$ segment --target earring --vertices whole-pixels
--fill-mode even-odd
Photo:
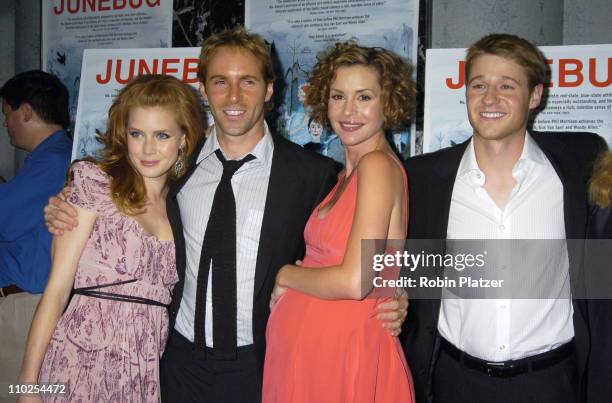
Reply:
[[[178,178],[183,173],[184,169],[183,158],[184,144],[181,144],[178,150],[178,157],[176,162],[174,166],[175,174]]]

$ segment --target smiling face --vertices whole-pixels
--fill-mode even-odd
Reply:
[[[312,141],[317,142],[319,141],[321,136],[323,133],[323,129],[322,125],[317,122],[313,120],[311,120],[308,127],[309,132],[311,136]]]
[[[131,164],[146,180],[166,180],[169,170],[172,169],[178,157],[179,147],[185,143],[185,137],[177,123],[170,109],[159,106],[151,107],[134,107],[129,111],[127,129],[126,127],[128,156]]]
[[[225,47],[220,47],[211,54],[207,64],[205,83],[200,86],[200,91],[209,104],[211,112],[214,118],[216,130],[218,137],[235,137],[242,136],[260,138],[264,133],[264,104],[271,99],[274,84],[265,82],[260,61],[253,54],[247,50]]]
[[[334,131],[346,147],[358,146],[367,148],[375,146],[380,139],[384,137],[384,117],[383,106],[381,98],[382,92],[377,71],[373,68],[361,65],[345,66],[338,68],[336,76],[331,85],[328,103],[328,118]]]
[[[509,59],[494,55],[485,54],[476,58],[472,65],[468,79],[466,91],[468,118],[474,130],[474,135],[483,140],[497,140],[517,138],[525,135],[530,110],[537,107],[540,102],[543,88],[541,84],[535,86],[532,92],[529,87],[527,75],[523,67]]]

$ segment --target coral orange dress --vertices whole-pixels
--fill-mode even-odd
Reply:
[[[267,343],[263,387],[263,403],[344,403],[373,403],[414,402],[412,378],[398,339],[391,336],[376,317],[375,308],[379,300],[375,298],[367,298],[363,300],[323,300],[290,289],[278,301],[270,316],[267,327]],[[338,184],[313,212],[306,226],[305,235],[307,250],[302,265],[313,269],[342,263],[355,211],[357,184],[355,172],[339,199],[323,218],[318,217],[319,207],[327,203],[337,189]],[[404,193],[407,201],[407,180],[404,173]]]

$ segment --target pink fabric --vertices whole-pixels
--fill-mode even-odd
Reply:
[[[60,319],[47,349],[39,378],[39,382],[66,383],[69,394],[62,396],[45,395],[45,401],[106,402],[159,402],[159,360],[166,344],[168,333],[168,310],[163,307],[74,295],[65,312]],[[94,164],[80,161],[73,166],[74,182],[69,201],[82,208],[97,212],[99,215],[79,261],[74,284],[75,288],[106,284],[135,279],[133,283],[104,288],[100,291],[147,298],[167,304],[171,301],[171,289],[178,280],[176,269],[174,242],[160,241],[153,236],[147,235],[136,221],[118,211],[109,195],[109,177]]]
[[[367,298],[363,300],[322,300],[289,289],[280,299],[270,315],[267,328],[267,346],[264,372],[263,403],[350,403],[388,403],[413,401],[412,378],[398,339],[390,335],[375,316],[375,307],[379,300],[375,298]],[[327,203],[337,189],[332,190],[311,215],[305,230],[307,250],[302,265],[314,269],[326,266],[341,264],[344,256],[354,215],[357,191],[357,179],[355,174],[336,203],[322,219],[317,216],[319,208]],[[407,182],[404,176],[405,192],[407,192]]]

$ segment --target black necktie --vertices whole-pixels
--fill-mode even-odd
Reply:
[[[240,161],[225,159],[222,153],[219,149],[214,152],[223,165],[223,173],[214,195],[213,202],[203,242],[198,274],[194,326],[194,345],[197,350],[204,350],[206,345],[205,332],[205,314],[207,282],[210,268],[212,269],[213,350],[235,359],[237,342],[237,330],[236,326],[237,316],[236,263],[236,208],[231,179],[237,170],[245,163],[254,159],[253,155],[249,154]]]

